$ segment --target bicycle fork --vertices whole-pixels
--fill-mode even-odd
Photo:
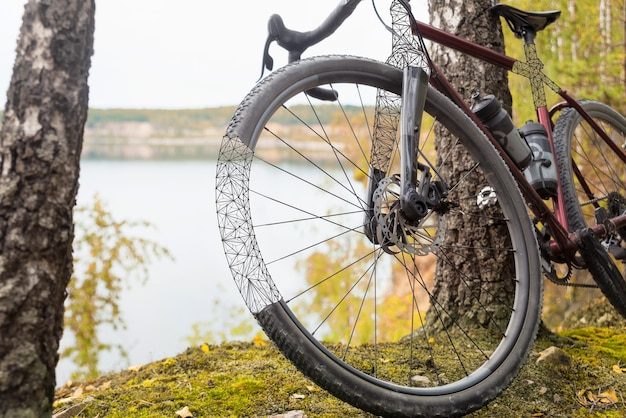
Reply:
[[[407,66],[403,73],[403,91],[401,100],[400,123],[400,195],[397,202],[400,207],[399,213],[407,222],[417,223],[427,215],[430,209],[436,208],[447,195],[447,186],[441,181],[433,181],[430,168],[418,161],[419,145],[423,111],[425,106],[428,87],[429,75],[425,70],[419,67]],[[367,201],[368,208],[365,221],[365,233],[371,241],[377,244],[381,244],[377,236],[374,215],[375,195],[381,181],[387,176],[393,176],[381,168],[371,165],[369,175]],[[376,156],[372,154],[372,161],[379,160]],[[376,151],[377,147],[373,145],[372,153]]]
[[[409,66],[404,69],[403,76],[403,88],[400,127],[401,157],[401,187],[400,206],[403,213],[409,220],[417,220],[423,218],[429,209],[422,191],[417,191],[417,173],[418,169],[417,154],[419,147],[419,138],[428,85],[428,75],[422,68]],[[424,181],[429,180],[430,174],[429,170],[424,169],[419,186],[424,186]]]

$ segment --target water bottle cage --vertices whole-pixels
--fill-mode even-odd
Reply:
[[[552,165],[552,161],[550,159],[544,158],[536,158],[538,159],[534,159],[534,161],[538,161],[544,167],[549,167]]]

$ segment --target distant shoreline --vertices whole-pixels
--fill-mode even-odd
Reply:
[[[222,138],[165,138],[117,139],[88,139],[84,141],[81,159],[117,159],[140,160],[171,159],[175,160],[182,159],[213,159],[217,158]]]
[[[188,138],[86,138],[83,144],[81,159],[86,160],[195,160],[217,159],[222,141],[222,137],[200,138]],[[265,147],[261,141],[256,148],[255,153],[267,161],[277,162],[284,161],[295,161],[301,158],[288,147]],[[299,149],[307,149],[308,157],[320,162],[332,160],[337,157],[324,142],[310,141],[300,141]],[[337,143],[333,149],[337,150],[343,149],[342,144]]]

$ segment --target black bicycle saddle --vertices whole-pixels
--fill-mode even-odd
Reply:
[[[531,31],[535,33],[542,30],[550,24],[555,22],[560,16],[561,12],[557,10],[545,12],[533,12],[525,11],[503,4],[499,4],[491,7],[490,11],[504,18],[513,32],[519,37],[522,37],[524,32]]]

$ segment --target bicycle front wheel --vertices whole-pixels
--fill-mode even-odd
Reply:
[[[579,103],[608,136],[607,143],[574,108],[568,108],[559,116],[554,130],[555,148],[569,229],[575,231],[601,224],[606,220],[626,213],[626,118],[607,105],[594,101],[586,100]],[[626,228],[620,228],[603,239],[602,246],[585,258],[586,266],[603,293],[622,316],[626,317],[626,282],[624,278],[624,260],[626,260]],[[621,264],[621,270],[616,266]]]
[[[418,184],[438,184],[432,191],[440,197],[420,221],[407,221],[399,207],[399,153],[397,128],[402,71],[375,61],[343,56],[307,59],[272,73],[245,98],[231,121],[220,151],[217,173],[218,222],[229,266],[247,305],[271,340],[304,374],[337,397],[373,414],[388,416],[455,416],[477,409],[498,395],[517,374],[533,343],[540,318],[542,285],[535,232],[518,189],[505,163],[475,124],[444,96],[429,87],[418,153],[420,163]],[[330,101],[320,101],[310,94],[322,87]],[[435,143],[434,132],[449,134],[446,145]],[[455,159],[463,169],[451,171],[446,166]]]

